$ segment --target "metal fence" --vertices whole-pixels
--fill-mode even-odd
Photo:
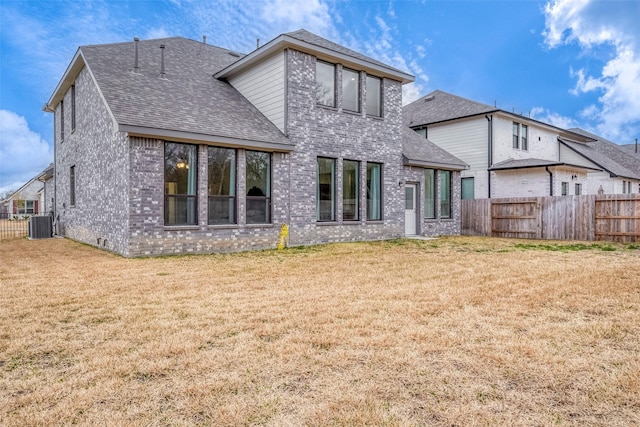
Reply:
[[[45,224],[49,227],[44,229],[42,227],[43,221],[39,221],[38,224],[31,220],[32,217],[43,217],[50,218],[49,214],[26,215],[6,213],[0,212],[0,240],[23,238],[29,236],[29,225],[30,221],[35,223],[32,225],[38,225],[38,227],[32,227],[32,233],[34,238],[50,237],[51,223]]]

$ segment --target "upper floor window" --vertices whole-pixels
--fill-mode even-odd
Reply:
[[[208,147],[208,224],[236,224],[236,151],[232,149],[217,147]]]
[[[515,122],[513,122],[512,127],[513,134],[512,138],[513,142],[513,148],[515,149],[519,149],[520,145],[519,144],[519,124]]]
[[[355,112],[360,112],[360,76],[359,72],[345,68],[343,68],[342,75],[342,83],[343,109]]]
[[[335,66],[336,65],[320,61],[316,61],[316,97],[318,104],[333,107],[335,107]]]
[[[325,158],[317,158],[317,221],[335,221],[335,166],[336,162],[335,159]]]
[[[75,130],[76,126],[76,89],[75,84],[71,86],[71,128],[72,132]]]
[[[166,142],[164,157],[164,187],[165,191],[164,204],[164,217],[165,225],[197,225],[197,145]]]
[[[366,114],[379,117],[381,116],[381,79],[376,77],[370,76],[368,75],[366,78]]]
[[[528,126],[523,124],[521,126],[521,149],[526,151],[527,149],[528,151]]]
[[[254,151],[246,151],[246,222],[248,224],[266,224],[271,222],[271,197],[270,193],[271,179],[271,153]]]

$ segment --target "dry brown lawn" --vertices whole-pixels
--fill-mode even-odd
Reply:
[[[631,245],[510,240],[462,237],[425,241],[402,240],[387,242],[340,244],[252,253],[129,260],[64,239],[36,240],[17,239],[0,241],[0,425],[266,425],[270,426],[577,425],[627,426],[640,424],[640,247]]]

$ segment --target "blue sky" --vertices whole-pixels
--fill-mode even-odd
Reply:
[[[404,103],[439,89],[510,111],[515,111],[561,127],[581,127],[621,144],[632,143],[640,131],[640,1],[551,0],[547,1],[346,1],[302,0],[200,1],[196,0],[136,1],[28,1],[1,0],[0,8],[0,192],[17,188],[47,166],[53,159],[53,134],[52,115],[41,111],[79,46],[132,40],[135,36],[145,39],[178,36],[199,40],[206,34],[208,43],[246,53],[254,49],[258,38],[263,44],[282,33],[303,28],[416,75],[416,82],[404,88]]]

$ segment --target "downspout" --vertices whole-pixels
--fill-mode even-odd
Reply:
[[[485,115],[485,117],[488,121],[488,167],[487,171],[488,177],[487,175],[488,181],[488,198],[491,199],[491,173],[490,169],[492,165],[493,161],[492,156],[493,134],[492,130],[492,115],[490,116]]]
[[[554,186],[553,179],[553,175],[548,166],[545,166],[545,170],[549,173],[550,181],[550,196],[553,196],[553,184]]]

